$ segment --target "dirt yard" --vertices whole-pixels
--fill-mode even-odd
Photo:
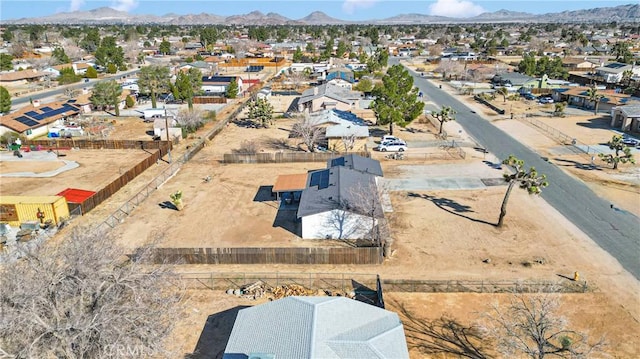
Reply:
[[[0,173],[5,174],[20,172],[32,172],[36,174],[60,169],[65,165],[63,160],[76,162],[80,166],[50,177],[35,177],[31,176],[17,177],[0,177],[1,191],[2,195],[28,195],[33,196],[54,195],[68,188],[75,188],[93,191],[97,191],[114,180],[120,175],[138,163],[149,154],[141,150],[59,150],[61,157],[57,157],[54,153],[43,161],[40,157],[32,161],[33,156],[46,155],[45,151],[24,153],[22,158],[18,160],[7,152],[3,152],[0,162]]]
[[[532,197],[519,190],[513,191],[503,229],[495,227],[505,186],[495,185],[472,190],[445,189],[393,192],[391,198],[394,212],[389,216],[394,239],[392,257],[381,266],[289,266],[285,265],[219,266],[181,266],[182,272],[320,272],[380,274],[384,278],[411,279],[537,280],[557,281],[578,271],[592,290],[587,294],[562,295],[563,312],[577,329],[591,331],[595,337],[606,332],[613,358],[640,357],[640,300],[640,284],[608,254],[539,197]],[[278,119],[270,129],[248,128],[240,124],[231,124],[173,177],[156,191],[113,231],[118,242],[132,248],[144,244],[157,232],[164,232],[164,241],[159,245],[173,247],[286,246],[326,245],[322,242],[303,241],[293,234],[290,227],[276,221],[276,202],[260,195],[280,174],[299,173],[325,167],[325,163],[311,163],[268,165],[225,165],[220,163],[223,154],[239,149],[245,141],[256,141],[259,152],[295,149],[298,144],[287,137],[294,120]],[[598,164],[599,171],[588,171],[574,163],[588,164],[591,159],[557,150],[562,146],[524,122],[493,117],[488,120],[589,184],[596,192],[619,206],[636,214],[640,213],[637,166],[628,166],[614,172]],[[102,151],[98,154],[70,150],[65,159],[77,161],[81,167],[52,178],[1,178],[2,194],[54,194],[68,187],[96,189],[139,160],[140,152]],[[255,303],[211,291],[193,291],[184,317],[170,341],[180,353],[193,353],[204,325],[221,326],[214,334],[225,336],[224,327],[231,323],[228,309]],[[471,324],[490,302],[504,299],[501,295],[479,294],[411,294],[387,293],[385,297],[391,311],[406,305],[418,318],[435,319],[448,313],[463,324]],[[389,178],[403,178],[407,171],[399,166],[442,164],[455,166],[461,174],[483,165],[485,158],[469,147],[466,159],[427,156],[430,151],[442,151],[437,148],[409,149],[424,156],[418,160],[390,161],[375,154]],[[578,125],[591,120],[585,117],[541,119],[586,143],[602,143],[611,138],[611,131]],[[416,124],[398,134],[410,141],[433,141],[435,129],[431,125]],[[136,191],[128,186],[112,200],[79,221],[95,221]],[[184,191],[185,209],[180,212],[160,207],[174,190]],[[1,161],[1,172],[25,171],[25,166]],[[275,97],[276,113],[288,107],[292,99]],[[206,319],[219,312],[226,316],[222,323]],[[457,123],[445,124],[448,133],[459,133]],[[55,165],[40,163],[36,172],[51,170]],[[424,357],[415,349],[411,349],[412,358]],[[220,352],[217,336],[210,343]],[[211,182],[202,180],[211,175]]]

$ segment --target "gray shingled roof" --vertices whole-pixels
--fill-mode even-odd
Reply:
[[[362,97],[361,93],[352,91],[348,89],[330,83],[326,83],[315,87],[305,90],[302,94],[298,102],[302,104],[324,96],[342,102],[349,103],[353,103],[358,100]]]
[[[395,313],[367,304],[343,297],[288,297],[279,300],[240,310],[231,333],[223,358],[230,358],[243,354],[260,353],[273,354],[278,359],[293,359],[316,358],[326,359],[341,358],[371,359],[382,358],[402,359],[409,357],[402,323]]]
[[[333,159],[327,162],[327,167],[342,166],[355,170],[362,172],[369,173],[378,176],[382,177],[383,173],[380,162],[376,160],[358,155],[354,154],[350,154]]]
[[[640,117],[640,105],[628,105],[620,107],[619,106],[620,111],[627,117]]]
[[[302,192],[297,214],[299,218],[329,211],[336,209],[345,209],[351,212],[369,216],[369,206],[372,202],[376,206],[374,214],[376,218],[381,218],[383,214],[379,199],[369,203],[369,198],[374,198],[378,196],[375,178],[373,174],[365,173],[342,166],[336,166],[323,170],[313,171],[308,174],[307,186]],[[312,185],[313,174],[322,172],[326,171],[328,175],[328,181],[326,186],[322,186]]]

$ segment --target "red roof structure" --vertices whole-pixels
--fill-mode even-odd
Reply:
[[[65,197],[68,203],[75,203],[82,204],[86,200],[95,194],[97,192],[91,191],[71,188],[67,188],[61,192],[56,195]]]

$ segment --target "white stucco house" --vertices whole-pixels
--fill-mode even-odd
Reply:
[[[361,171],[362,168],[378,168],[374,160],[361,157],[358,161],[351,160],[347,160],[335,159],[329,162],[330,167],[322,170],[312,171],[308,174],[306,186],[301,195],[297,216],[301,220],[302,238],[309,239],[360,239],[371,238],[371,232],[377,230],[378,220],[384,216],[377,188],[377,175],[381,174],[381,170]]]

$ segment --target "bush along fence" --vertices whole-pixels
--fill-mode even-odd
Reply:
[[[332,152],[276,152],[272,153],[258,153],[254,154],[226,153],[223,157],[223,162],[228,164],[237,163],[253,164],[258,163],[279,163],[302,162],[324,162],[339,157],[351,154],[356,154],[365,157],[370,157],[370,152],[364,152],[334,153]]]
[[[523,280],[502,281],[480,280],[427,280],[405,279],[379,279],[375,274],[345,273],[302,273],[272,272],[266,273],[236,272],[232,273],[224,272],[211,272],[207,273],[183,273],[179,274],[189,288],[199,289],[226,290],[230,288],[239,288],[260,281],[270,286],[297,284],[309,289],[347,292],[359,287],[362,290],[394,292],[438,293],[532,293],[549,292],[572,293],[585,293],[592,290],[585,281],[572,281],[568,280],[559,282]]]

